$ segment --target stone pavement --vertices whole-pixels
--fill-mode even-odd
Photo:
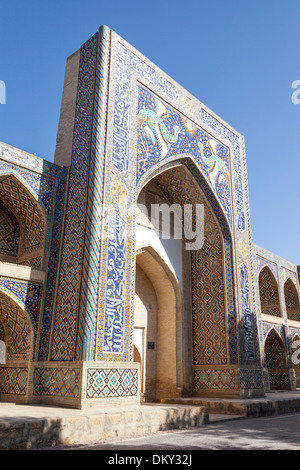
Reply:
[[[300,412],[300,391],[290,392],[269,393],[264,398],[240,399],[192,398],[177,400],[165,400],[169,403],[133,405],[121,406],[122,405],[103,406],[81,410],[37,405],[22,405],[6,403],[0,403],[0,450],[29,449],[44,448],[48,446],[71,445],[106,442],[112,439],[147,435],[169,430],[185,429],[202,426],[207,424],[250,417],[269,416],[276,416],[288,413]]]

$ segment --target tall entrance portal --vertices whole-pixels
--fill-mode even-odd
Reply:
[[[285,294],[289,336],[298,334],[299,302],[295,271],[282,277],[272,268],[272,278],[264,276],[265,295],[261,314],[250,220],[244,138],[108,27],[103,26],[67,60],[54,164],[1,144],[0,179],[0,293],[14,299],[18,305],[10,304],[6,297],[0,300],[0,346],[10,361],[17,357],[10,352],[18,350],[28,365],[14,364],[9,371],[14,378],[22,371],[26,371],[26,393],[19,399],[43,403],[82,407],[108,403],[129,404],[190,396],[231,397],[262,396],[264,392],[261,352],[270,323],[285,321],[284,298]],[[10,383],[4,379],[0,392],[5,399],[10,394]],[[12,349],[13,334],[20,321],[24,327]],[[258,324],[258,314],[265,315],[266,325]],[[282,290],[278,279],[291,279]],[[276,298],[268,290],[275,287],[279,286]],[[9,368],[1,364],[0,373],[6,375]],[[14,319],[12,329],[8,318]]]
[[[143,332],[143,357],[142,362],[145,397],[165,398],[170,396],[219,394],[230,395],[237,393],[237,371],[233,364],[238,364],[237,353],[233,353],[234,348],[229,346],[237,343],[237,334],[235,308],[233,301],[233,269],[230,256],[230,237],[223,220],[219,221],[200,185],[181,161],[158,173],[140,191],[138,199],[137,234],[137,256],[135,317],[135,332],[144,325],[148,333]],[[198,239],[194,246],[188,236],[193,233],[194,241],[196,232]],[[190,218],[183,219],[186,207],[190,208]],[[156,393],[149,384],[156,379]],[[166,275],[166,266],[169,272],[169,281]],[[146,369],[151,370],[151,380]],[[161,376],[157,375],[161,364]],[[220,226],[223,222],[223,232]]]

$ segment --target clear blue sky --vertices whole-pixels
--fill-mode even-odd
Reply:
[[[299,242],[300,224],[299,201],[300,147],[300,106],[292,103],[292,82],[300,79],[299,45],[300,41],[300,0],[208,0],[171,1],[167,0],[138,1],[134,0],[52,0],[0,0],[0,79],[6,83],[6,105],[0,105],[0,140],[53,162],[66,58],[76,50],[104,24],[114,30],[238,131],[245,136],[246,146],[253,242],[296,264],[300,264],[300,247]]]

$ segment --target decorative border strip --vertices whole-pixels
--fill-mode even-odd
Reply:
[[[117,397],[133,397],[138,395],[138,369],[116,369],[94,368],[89,368],[87,372],[87,383],[86,398],[91,399]]]
[[[175,87],[167,80],[162,77],[154,70],[130,51],[118,42],[116,46],[116,77],[115,82],[116,86],[115,93],[114,113],[113,136],[112,162],[116,169],[121,172],[127,171],[129,166],[129,115],[131,95],[130,91],[131,79],[131,72],[134,71],[147,80],[156,88],[171,99],[175,101],[179,98]]]
[[[73,360],[75,355],[76,327],[79,306],[82,269],[82,258],[84,246],[86,211],[86,205],[88,182],[89,162],[95,78],[95,66],[97,50],[98,33],[81,46],[80,57],[77,96],[73,140],[72,159],[70,173],[68,198],[66,210],[63,247],[57,297],[51,356],[51,360]]]
[[[28,379],[29,375],[29,371],[27,367],[0,367],[0,394],[19,395],[23,396],[27,394]]]
[[[262,370],[243,369],[239,369],[239,381],[241,389],[251,390],[258,389],[260,390],[263,389],[263,375]]]
[[[218,135],[224,138],[229,142],[233,149],[234,176],[235,196],[236,203],[237,221],[238,228],[242,233],[245,229],[246,225],[245,220],[245,210],[244,205],[243,184],[242,172],[241,159],[241,154],[239,140],[238,136],[231,131],[222,124],[210,114],[205,110],[201,107],[200,116],[202,121],[212,129],[217,132]]]
[[[205,389],[222,391],[225,390],[232,390],[236,389],[236,374],[235,370],[227,369],[217,369],[212,370],[207,369],[195,370],[193,372],[193,379],[194,389],[197,390]]]
[[[254,360],[255,358],[254,350],[253,327],[251,311],[250,294],[250,290],[248,270],[245,265],[241,265],[240,268],[241,288],[242,298],[243,332],[244,346],[244,356],[246,360]]]
[[[259,274],[262,268],[266,266],[270,269],[274,276],[277,281],[278,282],[279,282],[277,265],[274,263],[257,255],[256,254],[257,273],[258,278],[259,278]]]
[[[98,283],[100,267],[101,236],[102,220],[102,207],[106,129],[106,122],[108,91],[109,56],[110,46],[110,33],[108,27],[102,27],[99,32],[97,59],[95,89],[95,100],[93,112],[93,121],[90,162],[89,175],[89,183],[87,204],[85,241],[82,274],[81,296],[80,303],[76,359],[93,360],[94,358],[97,313],[98,299]]]
[[[8,278],[0,277],[0,291],[4,292],[10,297],[18,304],[28,313],[33,324],[34,330],[36,335],[36,326],[37,324],[40,306],[42,284],[38,283],[35,283]]]
[[[109,233],[108,272],[107,276],[106,295],[106,302],[105,309],[106,313],[104,331],[104,345],[103,349],[106,354],[111,354],[115,353],[122,354],[124,351],[124,319],[125,269],[126,250],[127,242],[127,228],[125,222],[118,216],[110,220]]]
[[[69,368],[39,367],[34,368],[33,387],[33,396],[49,396],[53,397],[76,398],[80,397],[80,380],[81,372],[79,368]]]

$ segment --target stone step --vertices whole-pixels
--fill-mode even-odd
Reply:
[[[253,417],[268,416],[291,413],[300,411],[300,397],[299,393],[282,393],[268,393],[265,397],[250,399],[226,399],[190,397],[188,398],[174,398],[162,399],[160,403],[172,405],[178,404],[185,405],[202,406],[207,408],[209,415],[217,414],[222,415],[221,414],[248,417]]]
[[[22,410],[26,411],[26,406],[13,407],[5,414],[1,406],[0,425],[0,450],[11,450],[34,449],[52,446],[84,444],[102,442],[116,438],[135,437],[162,431],[180,429],[185,429],[206,424],[210,421],[207,409],[201,406],[177,405],[156,405],[129,406],[125,409],[115,409],[77,410],[63,411],[57,408],[43,407],[38,408],[33,406],[28,407],[27,414],[22,416]]]

